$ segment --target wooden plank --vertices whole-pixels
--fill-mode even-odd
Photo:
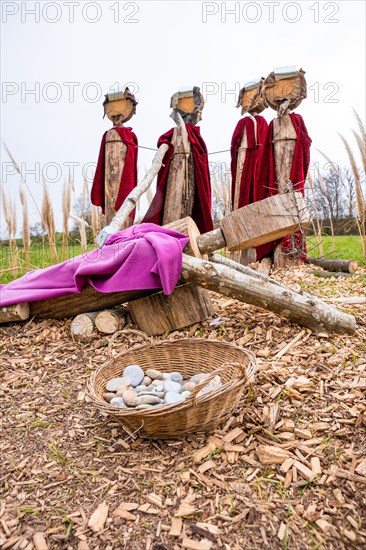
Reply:
[[[311,222],[310,214],[307,209],[306,201],[300,192],[276,195],[238,209],[221,220],[220,227],[223,233],[228,250],[232,251],[254,247],[283,237],[299,229],[299,225],[306,228]]]
[[[140,329],[150,336],[161,334],[174,330],[177,330],[201,321],[208,317],[212,316],[214,312],[209,293],[203,289],[202,289],[189,284],[176,287],[173,293],[167,296],[160,292],[151,296],[134,301],[129,304],[130,313],[133,321]]]

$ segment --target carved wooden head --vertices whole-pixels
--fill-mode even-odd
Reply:
[[[180,113],[183,119],[186,124],[195,125],[202,119],[202,113],[204,106],[204,100],[199,87],[193,87],[193,89],[177,92],[172,96],[170,106],[173,110],[170,116],[171,116],[178,125],[176,113]]]
[[[281,67],[270,73],[264,81],[262,87],[262,95],[270,107],[277,111],[280,116],[286,114],[300,105],[303,99],[307,97],[307,88],[306,84],[305,73],[302,69],[298,70],[294,67]]]
[[[267,106],[264,98],[261,94],[261,90],[264,79],[265,78],[261,77],[249,82],[240,90],[237,104],[237,108],[240,107],[242,108],[241,113],[242,115],[246,113],[254,114],[258,114],[264,110]]]
[[[119,91],[107,94],[103,103],[104,109],[104,116],[107,115],[108,119],[112,121],[114,126],[122,126],[126,122],[131,119],[136,112],[137,101],[134,95],[129,90],[127,86],[124,91]]]

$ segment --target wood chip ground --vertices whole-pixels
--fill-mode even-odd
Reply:
[[[127,434],[119,424],[95,410],[86,396],[86,382],[95,368],[122,351],[147,340],[142,333],[127,327],[110,337],[102,337],[96,333],[86,342],[73,341],[70,335],[70,321],[47,321],[8,325],[0,328],[1,469],[0,548],[25,550],[65,549],[202,550],[357,548],[366,547],[366,397],[366,303],[341,303],[337,298],[365,296],[365,268],[347,278],[322,280],[309,274],[309,267],[275,273],[276,278],[324,298],[356,316],[359,327],[354,335],[316,335],[255,307],[213,295],[215,312],[228,320],[218,327],[209,327],[209,321],[165,336],[169,339],[195,337],[235,342],[254,352],[259,359],[260,371],[255,382],[227,422],[209,436],[169,442],[143,440],[137,434]]]

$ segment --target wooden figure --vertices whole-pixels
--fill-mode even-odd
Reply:
[[[185,89],[173,95],[170,104],[173,109],[171,116],[178,125],[160,137],[158,143],[158,147],[165,143],[169,144],[169,149],[163,160],[163,166],[158,175],[157,188],[156,194],[143,221],[156,223],[162,225],[178,220],[186,216],[192,216],[202,233],[214,229],[211,214],[211,187],[206,145],[200,134],[200,129],[196,124],[201,120],[204,103],[203,97],[198,86],[190,89]]]
[[[137,139],[131,128],[125,127],[124,123],[130,120],[136,111],[137,100],[126,87],[125,90],[108,93],[103,104],[104,108],[104,113],[113,124],[113,128],[104,134],[102,142],[91,194],[92,204],[102,207],[107,226],[129,193],[137,184]],[[131,225],[133,221],[133,213],[126,221],[124,227]]]

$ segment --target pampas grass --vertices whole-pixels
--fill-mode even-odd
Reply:
[[[62,261],[66,260],[67,254],[67,250],[69,238],[69,232],[68,225],[71,207],[71,189],[72,185],[70,181],[65,182],[63,190],[62,199],[63,223],[62,248]]]
[[[29,223],[28,207],[25,192],[23,186],[21,186],[19,192],[21,202],[22,206],[23,220],[23,245],[25,264],[26,270],[28,271],[30,267],[30,251],[31,243]]]
[[[54,215],[52,206],[49,195],[47,184],[44,181],[43,186],[42,216],[42,227],[43,231],[48,233],[48,242],[49,246],[50,258],[52,263],[58,263],[58,257],[56,245],[55,234],[55,226]]]
[[[19,252],[16,240],[15,239],[17,227],[16,211],[15,204],[15,200],[13,203],[9,202],[8,198],[2,186],[1,195],[2,193],[2,205],[8,234],[9,244],[9,264],[10,266],[9,271],[15,276],[17,275],[19,267]]]
[[[318,250],[319,252],[319,256],[323,256],[324,253],[323,248],[322,239],[322,235],[321,233],[322,227],[317,206],[316,207],[315,194],[314,183],[310,173],[310,171],[309,170],[307,179],[312,193],[315,212],[316,218],[316,228],[313,223],[314,229],[314,233],[316,237]]]

